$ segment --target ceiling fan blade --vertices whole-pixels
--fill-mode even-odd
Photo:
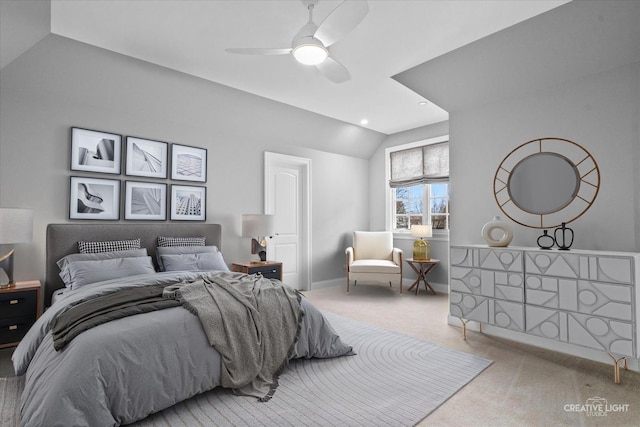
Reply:
[[[353,30],[364,18],[367,14],[369,10],[367,1],[361,0],[346,0],[334,9],[320,25],[314,35],[317,38],[327,47],[331,45]]]
[[[350,74],[348,70],[340,63],[334,59],[328,56],[321,64],[316,65],[317,69],[327,78],[335,83],[342,83],[346,81],[350,80]]]
[[[229,53],[239,54],[256,55],[282,55],[291,53],[292,48],[228,48],[224,50]]]

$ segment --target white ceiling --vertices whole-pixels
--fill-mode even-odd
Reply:
[[[425,99],[394,80],[392,76],[466,44],[563,4],[566,0],[429,1],[423,0],[369,0],[369,13],[357,28],[329,48],[331,55],[349,69],[352,79],[342,84],[331,83],[314,68],[297,64],[291,56],[251,56],[228,54],[224,49],[230,47],[289,47],[293,36],[307,20],[307,10],[300,0],[82,0],[51,0],[51,29],[53,33],[196,76],[356,125],[364,118],[369,120],[368,128],[388,135],[448,119],[448,113],[432,103],[422,106],[417,103]],[[318,25],[342,1],[320,0],[314,11],[314,20]]]

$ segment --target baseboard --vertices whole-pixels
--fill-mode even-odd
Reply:
[[[340,278],[338,279],[334,279],[322,281],[317,281],[312,283],[310,291],[311,290],[315,290],[327,288],[331,287],[342,286],[346,287],[346,278]]]
[[[346,287],[346,278],[339,278],[335,279],[313,282],[310,290],[315,290],[327,288],[331,287],[342,286]],[[428,282],[431,286],[437,293],[442,294],[448,294],[448,285],[434,282]],[[414,279],[403,279],[403,290],[407,289],[414,283]],[[424,285],[421,281],[421,289],[424,290]]]

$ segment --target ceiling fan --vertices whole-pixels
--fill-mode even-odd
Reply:
[[[309,20],[298,32],[294,37],[290,48],[229,48],[224,50],[229,53],[259,55],[279,55],[292,54],[297,61],[303,64],[315,66],[325,77],[336,83],[341,83],[350,79],[350,73],[342,64],[330,56],[328,48],[337,41],[355,28],[364,18],[368,12],[368,5],[366,0],[346,0],[333,10],[319,26],[313,22],[313,10],[319,0],[302,0],[309,13]]]

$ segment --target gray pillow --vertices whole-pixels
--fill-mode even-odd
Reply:
[[[139,249],[134,249],[118,251],[94,253],[74,253],[66,256],[57,261],[57,265],[61,270],[65,268],[69,262],[76,261],[97,260],[119,258],[145,257],[148,256],[146,247]]]
[[[161,255],[162,263],[165,271],[229,271],[220,252],[213,253],[199,253],[187,254]]]
[[[101,260],[119,258],[148,257],[147,248],[143,248],[141,249],[134,249],[118,251],[93,253],[78,253],[70,254],[57,261],[57,264],[61,271],[60,276],[63,280],[64,284],[71,280],[69,277],[68,264],[75,261],[80,261]]]
[[[68,274],[68,281],[65,281],[65,286],[73,290],[88,284],[107,280],[127,277],[140,274],[155,273],[151,257],[118,258],[101,260],[75,261],[71,262],[67,266]],[[65,278],[61,275],[64,281]]]
[[[165,255],[191,254],[206,253],[215,253],[220,252],[216,246],[174,246],[172,247],[156,247],[156,255],[158,266],[160,271],[165,271],[164,266],[162,262],[162,256]]]

